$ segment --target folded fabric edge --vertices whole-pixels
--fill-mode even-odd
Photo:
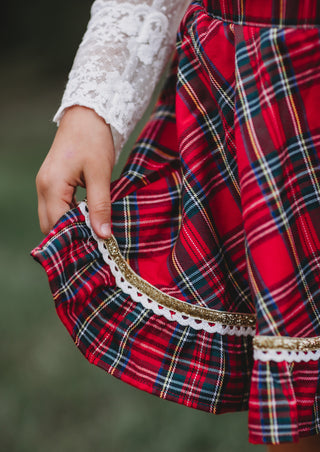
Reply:
[[[204,330],[210,333],[215,333],[243,336],[254,336],[256,319],[255,314],[245,313],[232,313],[219,311],[190,304],[166,294],[142,278],[131,269],[121,254],[115,237],[113,236],[106,240],[100,239],[95,233],[91,227],[87,204],[84,200],[78,207],[85,218],[86,224],[97,243],[98,248],[106,264],[109,266],[119,288],[131,297],[133,301],[140,303],[147,309],[151,309],[155,314],[164,316],[168,321],[175,321],[184,326],[189,326],[197,330]]]
[[[130,296],[134,302],[141,303],[144,308],[152,310],[155,314],[163,316],[170,321],[175,321],[184,326],[189,326],[196,330],[204,330],[210,333],[215,333],[242,336],[253,336],[253,357],[255,361],[296,362],[316,361],[320,359],[320,337],[305,337],[269,336],[256,334],[256,314],[244,313],[234,313],[219,311],[191,304],[166,294],[142,278],[131,269],[122,255],[114,236],[106,240],[99,239],[91,228],[88,209],[86,201],[82,201],[78,207],[96,243],[104,261],[109,267],[115,279],[117,287]],[[63,234],[65,228],[61,224],[61,230],[49,234],[40,245],[31,251],[31,256],[44,266],[48,257],[46,251],[46,244],[55,238],[57,234]]]

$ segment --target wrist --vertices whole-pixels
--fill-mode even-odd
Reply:
[[[65,123],[69,123],[70,122],[79,124],[79,121],[83,121],[85,122],[89,121],[93,121],[102,125],[106,128],[110,129],[110,125],[99,115],[98,115],[94,109],[87,107],[79,105],[73,105],[66,108],[62,117],[60,123],[59,127]]]

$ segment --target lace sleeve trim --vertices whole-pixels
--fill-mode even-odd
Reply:
[[[93,4],[87,30],[80,45],[74,61],[63,97],[61,105],[53,119],[59,124],[66,108],[75,105],[82,105],[95,110],[118,134],[115,140],[116,155],[117,159],[123,145],[148,106],[154,89],[169,58],[174,48],[174,40],[179,22],[189,0],[173,2],[166,0],[132,0],[131,2],[118,0],[96,0]]]

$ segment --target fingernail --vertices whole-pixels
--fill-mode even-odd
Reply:
[[[111,228],[110,224],[105,223],[107,224],[102,224],[101,229],[100,227],[101,235],[106,238],[111,236]]]

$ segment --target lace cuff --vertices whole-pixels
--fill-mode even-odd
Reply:
[[[173,50],[176,32],[184,11],[190,0],[181,0],[173,2],[169,0],[134,0],[130,2],[123,0],[97,0],[92,4],[91,15],[86,32],[80,45],[74,61],[63,97],[61,105],[53,119],[58,124],[63,115],[66,108],[75,105],[81,105],[95,110],[111,126],[115,144],[116,160],[118,159],[121,149],[149,104],[153,91],[168,60]]]

